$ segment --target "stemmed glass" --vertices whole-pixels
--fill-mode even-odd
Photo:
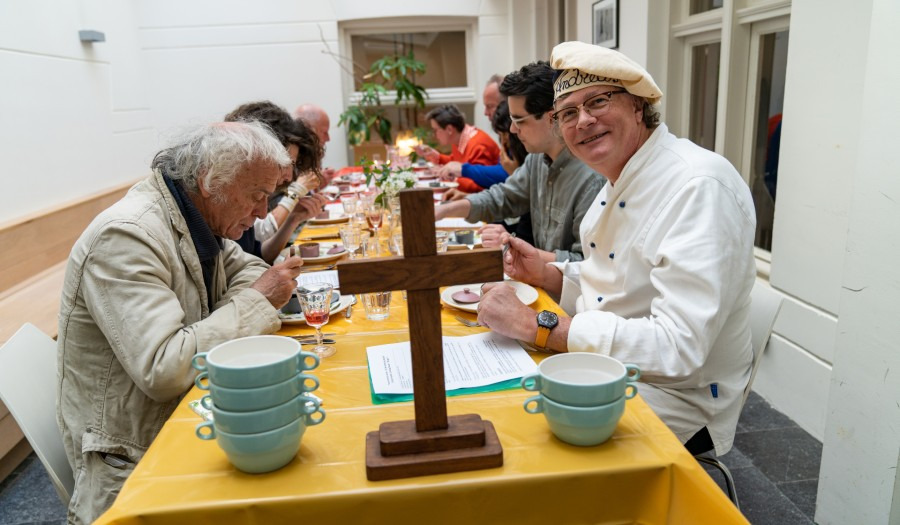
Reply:
[[[376,244],[376,252],[377,252],[379,233],[379,229],[382,223],[383,215],[383,211],[382,206],[373,202],[366,207],[366,217],[369,224],[373,231],[373,237]]]
[[[322,343],[323,337],[321,327],[328,323],[330,315],[332,293],[333,289],[332,285],[325,283],[312,283],[297,288],[297,294],[303,314],[308,325],[314,327],[316,331],[316,345],[313,351],[321,358],[325,358],[334,354],[336,350],[333,346],[327,346]]]
[[[354,224],[350,224],[339,227],[339,233],[343,246],[349,252],[351,260],[357,258],[357,252],[361,246],[361,237],[359,229]]]

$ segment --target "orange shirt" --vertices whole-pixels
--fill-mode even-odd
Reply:
[[[439,164],[444,164],[454,161],[465,163],[483,165],[495,165],[499,162],[500,150],[496,142],[486,132],[467,124],[463,131],[458,145],[452,146],[450,155],[440,154]],[[457,181],[461,191],[468,193],[478,192],[484,189],[467,177],[459,177]]]

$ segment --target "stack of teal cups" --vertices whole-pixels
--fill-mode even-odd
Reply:
[[[538,365],[538,372],[522,378],[522,388],[540,393],[524,402],[524,409],[531,414],[543,413],[553,434],[561,440],[574,445],[589,446],[601,444],[611,437],[624,411],[626,400],[634,397],[637,392],[636,382],[640,377],[639,367],[631,364],[623,364],[614,358],[599,354],[576,352],[555,355],[544,360]]]
[[[193,358],[192,366],[201,372],[194,381],[198,388],[210,391],[201,401],[202,406],[212,412],[214,420],[201,423],[196,428],[196,435],[203,440],[215,439],[235,467],[244,472],[253,473],[269,472],[282,467],[291,461],[299,449],[306,427],[320,424],[326,416],[317,397],[306,395],[319,387],[318,379],[307,372],[316,368],[320,361],[315,354],[301,351],[301,344],[293,339],[277,336],[255,336],[232,340],[217,346],[208,352],[198,354]]]

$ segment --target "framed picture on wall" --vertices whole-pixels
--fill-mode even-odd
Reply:
[[[619,0],[598,0],[592,4],[592,24],[593,44],[615,49],[618,47],[618,4]]]

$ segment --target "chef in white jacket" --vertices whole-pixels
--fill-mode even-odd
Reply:
[[[560,304],[571,317],[557,317],[548,311],[536,314],[518,300],[512,288],[501,284],[485,285],[478,320],[498,332],[557,351],[596,352],[638,365],[642,371],[639,393],[692,452],[713,448],[721,455],[731,448],[745,386],[749,380],[752,356],[749,326],[750,293],[755,277],[753,246],[756,218],[749,188],[725,158],[669,133],[654,107],[663,95],[646,70],[619,52],[579,42],[565,42],[552,49],[551,65],[557,72],[553,117],[571,153],[609,180],[586,214],[580,228],[585,261],[544,264],[531,246],[507,235],[500,240],[510,245],[504,260],[505,271],[513,278],[539,286],[560,298]]]

